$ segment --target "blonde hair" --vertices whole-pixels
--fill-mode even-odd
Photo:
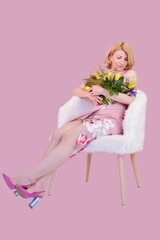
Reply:
[[[135,63],[133,51],[131,47],[127,43],[123,42],[116,42],[109,50],[106,56],[105,61],[106,68],[111,69],[112,62],[111,62],[110,58],[114,53],[115,51],[120,50],[124,50],[127,55],[128,59],[128,63],[126,67],[125,66],[125,70],[127,70],[132,69]]]

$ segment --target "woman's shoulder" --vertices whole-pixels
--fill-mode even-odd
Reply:
[[[132,68],[132,69],[127,70],[126,73],[129,74],[136,74],[136,70]]]
[[[127,70],[125,74],[125,78],[127,82],[135,82],[136,84],[137,80],[137,74],[135,69],[131,69]]]

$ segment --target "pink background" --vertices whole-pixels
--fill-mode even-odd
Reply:
[[[160,167],[158,154],[159,114],[158,100],[159,90],[159,64],[160,40],[158,35],[159,23],[159,12],[158,1],[152,1],[144,3],[124,0],[109,2],[105,0],[94,1],[88,0],[49,1],[31,0],[27,1],[17,0],[12,1],[2,0],[0,4],[1,43],[0,58],[0,73],[1,85],[0,102],[1,106],[0,143],[1,148],[0,155],[0,171],[12,176],[31,168],[42,159],[51,131],[57,127],[57,109],[70,98],[73,89],[81,83],[82,79],[97,68],[98,64],[102,64],[107,50],[115,41],[122,40],[130,43],[135,53],[137,74],[139,79],[138,88],[144,90],[148,97],[146,132],[144,151],[137,154],[142,187],[137,189],[129,158],[125,157],[126,183],[126,206],[121,208],[120,199],[118,169],[116,156],[99,153],[95,154],[92,162],[90,179],[89,183],[84,183],[85,163],[86,154],[82,153],[72,159],[58,170],[56,180],[53,197],[46,197],[31,211],[27,205],[28,201],[18,197],[14,197],[4,183],[1,176],[0,181],[0,190],[1,202],[0,206],[1,226],[1,238],[6,239],[54,239],[59,240],[68,239],[72,240],[89,239],[95,240],[100,239],[122,239],[126,240],[141,239],[159,239],[159,215],[160,197],[159,193]]]

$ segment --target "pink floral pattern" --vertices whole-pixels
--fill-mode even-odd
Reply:
[[[83,127],[82,134],[81,132],[75,143],[75,147],[70,158],[74,156],[85,148],[90,142],[94,140],[98,137],[106,135],[108,135],[109,130],[115,126],[115,124],[109,119],[97,119],[91,118],[93,119],[88,118],[83,120]]]
[[[89,115],[88,112],[85,114],[83,114],[77,118],[83,120],[83,126],[82,130],[77,139],[75,143],[75,146],[71,155],[70,154],[70,158],[72,157],[81,151],[91,142],[97,138],[100,137],[113,134],[122,134],[123,131],[122,124],[126,107],[124,104],[116,103],[114,104],[98,106],[100,107],[95,111],[95,109],[91,110]]]
[[[92,118],[94,119],[88,119],[83,123],[86,127],[89,132],[92,133],[93,138],[94,137],[98,137],[108,135],[109,129],[114,127],[116,125],[109,119],[96,119]]]
[[[81,133],[76,141],[76,145],[80,145],[85,143],[87,139],[88,139],[87,134],[83,133]]]

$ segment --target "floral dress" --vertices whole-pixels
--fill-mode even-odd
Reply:
[[[127,107],[125,104],[120,104],[122,103],[115,102],[113,105],[112,103],[108,105],[107,104],[98,106],[86,113],[76,118],[77,119],[81,119],[83,123],[82,122],[83,126],[81,132],[78,137],[75,143],[75,145],[72,153],[70,156],[70,158],[74,156],[85,148],[88,144],[96,139],[96,138],[109,135],[118,134],[123,134],[122,122],[124,118],[125,112],[125,111]],[[134,70],[130,70],[127,72],[125,72],[124,77],[125,77],[125,81],[136,82],[136,74]]]
[[[70,158],[81,151],[91,142],[97,138],[103,136],[115,134],[122,134],[123,132],[122,125],[122,121],[123,121],[126,108],[126,105],[118,103],[113,103],[115,104],[105,105],[101,105],[97,110],[92,113],[92,109],[90,114],[88,115],[88,112],[86,115],[88,116],[83,115],[84,116],[79,116],[78,119],[81,119],[83,123],[82,122],[83,126],[81,132],[76,140],[74,149],[70,157]]]

